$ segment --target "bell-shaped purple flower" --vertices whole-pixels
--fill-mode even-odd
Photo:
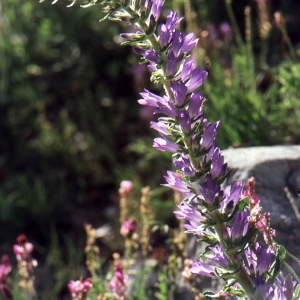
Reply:
[[[190,57],[182,61],[180,68],[180,71],[176,78],[176,80],[178,80],[180,79],[185,82],[189,79],[195,67],[194,64],[194,60],[190,55]]]
[[[155,18],[156,22],[159,18],[165,1],[163,0],[153,0],[152,9],[151,8],[151,13]]]
[[[215,273],[214,271],[215,267],[210,264],[204,262],[200,259],[197,261],[193,262],[193,265],[191,269],[190,270],[191,273],[196,274],[212,277],[215,277]]]
[[[170,31],[172,32],[177,26],[183,18],[183,17],[178,18],[177,16],[177,12],[173,11],[170,11],[168,15],[167,14],[166,24],[166,28]]]
[[[175,56],[176,57],[180,54],[182,54],[182,49],[181,51],[184,41],[182,38],[182,32],[181,34],[180,30],[176,29],[173,34],[172,37],[172,42],[169,51],[171,51]]]
[[[191,165],[190,160],[188,156],[184,154],[180,154],[182,155],[178,158],[174,158],[173,161],[174,165],[180,170],[184,173],[183,174],[189,177],[193,177],[195,175],[195,171]]]
[[[259,276],[263,276],[269,269],[271,265],[272,261],[272,251],[270,247],[263,247],[257,242],[255,243],[255,247],[254,249],[248,248],[245,250],[245,254],[247,263],[247,267],[248,269],[250,274],[251,274],[255,277]]]
[[[226,256],[220,244],[218,244],[214,247],[209,247],[209,248],[212,252],[208,254],[205,254],[205,257],[209,259],[214,262],[215,262],[224,267],[229,267],[230,262],[228,258]]]
[[[185,110],[182,111],[178,113],[179,120],[181,127],[182,131],[186,134],[189,134],[191,130],[191,120],[189,116],[187,111]]]
[[[217,178],[225,175],[227,167],[227,166],[226,162],[224,165],[224,157],[222,153],[219,148],[216,148],[214,152],[212,157],[212,161],[210,173],[212,177],[212,179],[216,179]]]
[[[207,162],[211,159],[212,159],[213,154],[215,150],[215,146],[214,143],[208,152],[202,159],[203,163],[204,161]]]
[[[180,149],[178,145],[175,143],[164,138],[155,138],[154,140],[153,147],[158,150],[164,152],[176,152]]]
[[[188,111],[191,119],[192,118],[196,118],[203,114],[202,107],[204,96],[199,93],[196,92],[191,94],[189,104]]]
[[[147,105],[155,107],[159,107],[158,104],[159,103],[163,103],[165,102],[164,98],[163,98],[152,93],[146,89],[145,90],[145,91],[139,94],[144,98],[139,100],[138,99],[139,104],[143,105]]]
[[[158,29],[159,35],[159,40],[161,48],[165,48],[171,41],[172,35],[172,31],[169,30],[165,24],[161,24]]]
[[[172,51],[169,51],[168,56],[167,54],[166,69],[167,76],[172,77],[176,74],[178,67],[179,63],[181,60],[183,55],[182,54],[177,57],[176,57]]]
[[[158,29],[159,35],[159,41],[162,48],[165,48],[171,41],[173,37],[175,28],[176,28],[179,23],[183,18],[178,18],[176,12],[170,11],[167,17],[166,24],[161,24]]]
[[[164,176],[168,184],[163,184],[163,186],[167,186],[178,191],[183,192],[190,192],[190,190],[188,184],[182,180],[181,176],[179,173],[175,173],[170,171],[167,171],[168,176]]]
[[[142,56],[150,62],[154,64],[158,64],[161,60],[160,57],[156,51],[152,49],[146,50],[137,47],[133,47],[134,51]]]
[[[175,101],[178,106],[182,106],[185,100],[186,95],[187,91],[187,89],[185,85],[182,81],[178,81],[180,82],[174,82],[171,86],[170,88],[173,94],[174,98]]]
[[[200,143],[201,143],[201,148],[204,149],[208,149],[214,145],[215,140],[217,132],[220,122],[218,121],[214,124],[209,123],[207,120],[205,120],[203,121],[204,125],[204,133]]]
[[[166,115],[172,118],[176,118],[178,114],[178,113],[171,100],[166,96],[164,96],[163,100],[165,101],[158,103],[157,104],[158,108],[156,109],[154,113],[157,114],[161,114]]]
[[[224,199],[221,203],[221,211],[224,213],[229,213],[233,211],[236,206],[238,202],[242,197],[243,188],[244,184],[241,182],[234,181],[231,185],[230,191],[228,195],[226,194]]]
[[[150,123],[151,125],[150,127],[162,134],[168,136],[169,136],[172,134],[168,131],[169,127],[166,123],[160,121],[158,122],[151,121]]]
[[[219,185],[214,183],[213,182],[210,176],[207,176],[206,178],[206,182],[203,184],[201,184],[201,192],[204,198],[205,202],[211,205],[213,205],[216,197],[219,195]]]
[[[183,44],[181,48],[181,51],[185,53],[190,52],[197,44],[199,39],[194,39],[194,34],[192,33],[188,34],[183,34]]]
[[[201,213],[196,210],[196,208],[189,204],[184,201],[179,205],[177,205],[179,209],[178,211],[173,211],[177,218],[182,219],[183,219],[190,222],[193,226],[197,226],[206,219],[201,214]]]
[[[249,232],[250,228],[248,219],[249,213],[245,211],[237,213],[236,213],[233,218],[232,226],[231,227],[227,227],[226,230],[229,237],[233,242],[241,238],[247,234]]]
[[[202,71],[200,67],[196,67],[191,73],[191,77],[190,79],[186,84],[188,89],[188,93],[189,93],[193,92],[201,86],[202,86],[207,77],[208,74],[207,71],[203,70]]]
[[[276,284],[278,284],[272,289],[273,291],[272,297],[266,298],[269,299],[291,300],[293,299],[293,295],[295,287],[297,283],[297,281],[293,281],[291,277],[291,276],[288,275],[283,281],[278,278],[277,276],[276,280]]]
[[[152,49],[148,50],[146,50],[144,54],[144,57],[151,62],[154,63],[158,64],[161,61],[160,57],[156,51]]]

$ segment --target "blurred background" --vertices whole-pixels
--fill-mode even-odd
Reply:
[[[114,226],[118,223],[118,186],[122,179],[133,180],[136,192],[148,184],[155,192],[152,201],[157,220],[172,220],[173,194],[159,185],[164,181],[163,176],[171,165],[170,155],[152,149],[152,140],[155,135],[149,128],[149,121],[155,118],[150,110],[138,105],[139,93],[145,88],[160,94],[161,88],[150,83],[147,67],[138,64],[138,58],[129,47],[121,47],[119,33],[129,30],[122,24],[109,22],[98,22],[103,16],[98,5],[83,9],[76,5],[67,9],[69,2],[61,0],[54,6],[48,1],[40,3],[36,0],[0,0],[0,242],[0,254],[9,253],[17,235],[24,233],[35,246],[35,257],[40,261],[38,287],[46,293],[54,292],[52,299],[60,299],[69,280],[82,275],[85,239],[84,222],[92,223],[95,228],[108,223]],[[170,8],[187,17],[180,25],[182,30],[194,33],[200,40],[193,54],[197,63],[210,72],[202,91],[206,98],[206,112],[210,121],[221,120],[217,143],[221,148],[300,143],[300,34],[300,2],[296,0],[224,0],[167,0],[162,21]],[[104,254],[116,251],[120,244],[103,242]]]

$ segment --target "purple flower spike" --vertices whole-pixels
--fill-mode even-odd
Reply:
[[[230,262],[223,251],[219,243],[216,247],[209,247],[209,249],[214,253],[206,254],[205,256],[212,261],[213,261],[219,264],[224,267],[228,267],[230,263]]]
[[[202,107],[204,96],[199,93],[195,92],[197,93],[192,93],[190,98],[188,112],[189,112],[190,118],[196,118],[203,114]]]
[[[218,127],[220,122],[218,121],[214,124],[208,123],[206,119],[204,122],[205,129],[204,127],[204,132],[203,136],[201,140],[201,148],[204,149],[209,149],[212,145],[213,147],[214,143],[217,132]]]
[[[178,145],[175,143],[166,139],[162,138],[155,138],[154,140],[153,147],[158,150],[160,151],[167,152],[176,152],[180,149]]]
[[[180,210],[176,211],[174,211],[174,213],[179,219],[183,219],[190,222],[192,224],[197,225],[205,220],[205,219],[192,205],[185,203],[187,202],[183,202],[179,205],[177,205]]]
[[[191,120],[187,112],[187,111],[183,110],[185,111],[181,111],[178,115],[179,115],[179,119],[182,131],[186,134],[189,134],[191,130]]]
[[[201,86],[202,86],[207,77],[208,74],[207,71],[202,70],[200,69],[202,68],[198,67],[194,69],[191,74],[191,78],[187,83],[188,93],[190,93],[194,91],[200,87]]]
[[[212,277],[216,276],[215,275],[214,269],[216,269],[211,265],[202,261],[203,260],[199,260],[195,262],[194,261],[192,267],[190,270],[191,273],[207,276]]]
[[[163,184],[163,186],[168,186],[171,188],[181,192],[190,192],[189,187],[188,189],[188,184],[181,179],[181,175],[180,174],[169,171],[167,171],[168,175],[166,176],[164,176],[168,184]]]
[[[224,165],[224,157],[222,153],[219,148],[216,148],[212,157],[212,161],[210,173],[211,173],[212,179],[214,179],[225,175],[227,166],[226,162]]]
[[[151,13],[155,18],[156,22],[159,18],[165,1],[163,0],[154,0],[152,6]]]
[[[214,184],[209,176],[208,176],[205,184],[201,184],[201,191],[205,201],[206,202],[211,205],[213,205],[214,202],[216,197],[219,195],[219,188],[218,184]]]
[[[180,82],[174,82],[171,87],[170,86],[172,92],[174,96],[175,101],[178,106],[182,106],[185,100],[186,95],[187,91],[187,89],[185,85],[182,81],[178,81]]]
[[[192,177],[195,175],[195,171],[191,165],[190,161],[187,155],[183,154],[178,158],[174,158],[173,162],[176,167],[184,173],[184,175],[191,177]]]

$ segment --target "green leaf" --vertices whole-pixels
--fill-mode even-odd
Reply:
[[[286,250],[284,246],[280,245],[279,244],[278,256],[280,260],[280,262],[284,261],[284,260],[286,256]]]
[[[238,206],[238,210],[236,211],[240,212],[243,211],[245,207],[249,205],[249,200],[250,200],[248,196],[244,198],[240,200],[239,199],[237,206]]]
[[[295,289],[293,296],[293,298],[298,299],[300,299],[300,284],[298,284]]]

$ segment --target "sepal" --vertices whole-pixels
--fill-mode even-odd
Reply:
[[[293,296],[294,299],[300,299],[300,284],[298,284],[295,288]]]
[[[276,257],[275,256],[275,260],[268,271],[266,281],[269,281],[273,282],[279,273],[281,269],[281,266],[285,258],[286,254],[286,249],[281,245],[279,245]]]
[[[128,40],[126,41],[140,42],[144,40],[145,36],[145,34],[143,33],[124,33],[120,35],[123,39],[124,38]],[[114,14],[113,16],[115,16]]]

